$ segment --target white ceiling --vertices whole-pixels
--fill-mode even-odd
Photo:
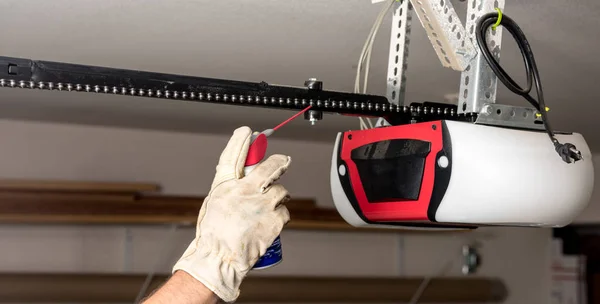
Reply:
[[[327,89],[351,91],[358,54],[382,4],[372,5],[369,0],[307,0],[297,1],[263,0],[212,1],[104,0],[1,0],[0,5],[0,55],[202,76],[295,85],[302,85],[305,78],[318,77]],[[600,2],[593,0],[572,1],[548,0],[506,0],[505,12],[518,22],[530,40],[540,69],[553,124],[556,129],[583,132],[591,145],[600,147],[600,135],[595,132],[597,81],[600,77],[600,62],[597,58]],[[272,126],[292,113],[285,111],[243,108],[116,96],[3,89],[0,93],[1,118],[39,120],[198,132],[229,132],[237,125],[248,125],[256,129]],[[442,68],[415,15],[408,66],[407,101],[443,101],[444,95],[458,92],[459,73]],[[336,131],[358,127],[357,119],[329,115],[313,128],[300,119],[279,135],[306,140],[332,140]],[[384,95],[390,23],[388,18],[378,37],[372,62],[371,93]],[[521,57],[506,34],[501,61],[511,73],[523,73]],[[526,105],[525,101],[513,95],[500,84],[499,102]],[[466,2],[455,1],[458,12],[466,12]]]

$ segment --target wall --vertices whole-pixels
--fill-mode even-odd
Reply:
[[[600,154],[594,154],[592,161],[593,160],[595,167],[595,181],[594,190],[590,204],[588,206],[576,220],[575,223],[596,223],[600,222],[600,167],[597,165],[600,164]]]
[[[0,178],[71,179],[90,180],[159,182],[164,188],[164,192],[173,194],[206,195],[218,156],[228,138],[216,136],[166,133],[151,131],[129,130],[0,120]],[[436,273],[469,237],[481,240],[484,263],[478,275],[497,276],[505,279],[511,294],[507,303],[548,303],[548,269],[551,231],[545,229],[486,228],[458,237],[434,235],[426,236],[391,234],[359,234],[287,231],[283,232],[285,263],[260,275],[289,274],[367,276],[426,275]],[[165,258],[158,263],[159,271],[168,271],[194,233],[190,228],[176,230],[174,238],[167,234],[170,227],[18,226],[1,226],[0,231],[0,271],[123,271],[146,272],[160,259],[161,248],[168,248]],[[289,154],[293,159],[292,167],[281,181],[296,197],[315,197],[321,206],[331,206],[328,176],[331,148],[330,144],[294,141],[274,138],[271,142],[270,151]],[[456,263],[449,274],[459,275],[460,264]]]

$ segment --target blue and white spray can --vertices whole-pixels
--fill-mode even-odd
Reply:
[[[252,170],[256,166],[264,159],[266,152],[268,143],[266,138],[273,133],[273,129],[269,129],[260,133],[256,133],[252,135],[251,141],[244,169],[244,174],[248,175]],[[263,256],[262,255],[252,269],[263,269],[270,268],[282,262],[282,249],[280,236],[278,236]]]

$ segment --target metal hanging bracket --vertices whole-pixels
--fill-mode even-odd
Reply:
[[[544,130],[545,128],[542,120],[539,115],[539,111],[532,108],[512,106],[489,103],[482,104],[481,110],[474,123],[479,124],[526,129]]]
[[[461,75],[458,110],[459,114],[468,113],[477,113],[481,111],[484,103],[495,103],[496,99],[497,84],[497,80],[496,76],[487,63],[483,55],[477,54]],[[486,13],[494,12],[497,8],[502,10],[504,7],[504,0],[468,0],[467,20],[466,24],[468,31],[468,36],[474,45],[478,47],[477,41],[475,37],[475,31],[477,20]],[[502,27],[499,27],[494,30],[490,30],[491,34],[487,36],[487,43],[496,59],[499,60],[500,54],[502,35]]]
[[[485,14],[500,9],[504,9],[504,0],[468,0],[468,8],[465,27],[461,22],[450,0],[399,0],[394,9],[388,62],[387,85],[387,97],[389,102],[395,105],[404,105],[404,96],[406,84],[405,74],[407,65],[411,26],[411,11],[415,11],[442,65],[461,72],[461,79],[457,105],[459,114],[477,114],[481,113],[483,105],[495,103],[496,98],[497,78],[479,51],[479,47],[475,38],[475,29],[477,20]],[[502,32],[501,27],[491,31],[487,42],[492,49],[494,55],[499,60]],[[488,115],[479,121],[488,124],[498,122],[503,117],[492,117]],[[511,122],[525,123],[511,118]]]
[[[388,63],[387,78],[387,89],[386,96],[390,103],[397,105],[403,105],[406,85],[406,79],[405,75],[407,67],[407,62],[409,50],[412,16],[412,6],[410,1],[402,1],[394,4],[393,11]]]
[[[449,0],[411,0],[420,21],[427,34],[427,35],[433,46],[439,59],[443,66],[459,71],[464,71],[478,52],[472,40],[467,37],[466,30]]]

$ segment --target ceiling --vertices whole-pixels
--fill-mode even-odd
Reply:
[[[368,0],[314,0],[292,1],[269,0],[206,1],[110,0],[2,0],[0,4],[0,55],[201,76],[301,86],[306,78],[315,77],[323,81],[326,89],[352,91],[357,59],[365,39],[382,4],[373,4]],[[593,0],[572,1],[548,0],[506,0],[505,12],[518,22],[528,37],[536,55],[554,128],[583,133],[592,147],[600,147],[600,133],[596,133],[595,114],[600,108],[597,104],[597,81],[600,77],[600,62],[597,58],[600,2]],[[22,90],[0,89],[0,117],[7,119],[20,119],[143,128],[190,132],[230,133],[237,125],[248,125],[255,129],[270,127],[290,115],[288,111],[255,109],[118,96]],[[415,16],[413,27],[407,75],[407,101],[442,101],[445,95],[458,93],[460,74],[442,67]],[[279,135],[302,140],[332,140],[337,131],[358,127],[357,119],[327,114],[324,120],[312,127],[302,119],[283,129]],[[390,22],[388,17],[378,37],[373,54],[369,92],[384,95]],[[513,74],[523,74],[521,56],[505,34],[501,63]],[[500,84],[498,102],[525,106],[525,101],[513,95]],[[455,1],[455,6],[462,16],[466,11],[466,2]]]

